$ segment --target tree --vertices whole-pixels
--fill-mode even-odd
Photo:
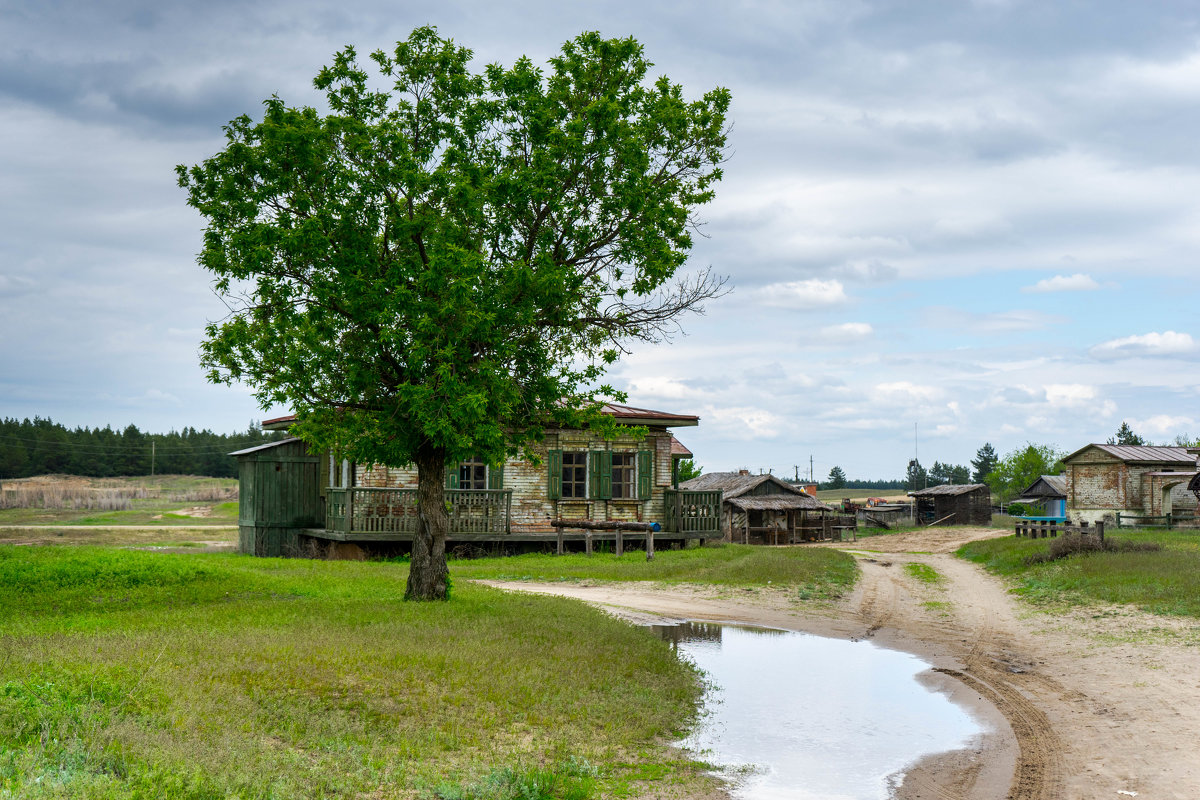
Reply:
[[[1149,444],[1145,439],[1133,431],[1126,421],[1123,420],[1114,437],[1110,437],[1107,442],[1109,445],[1119,445],[1142,446]]]
[[[968,467],[935,461],[928,474],[930,484],[936,485],[949,484],[966,485],[970,479],[970,473]]]
[[[676,470],[676,477],[679,482],[683,482],[702,475],[702,468],[696,465],[693,459],[682,459],[677,462]]]
[[[995,468],[999,461],[999,457],[992,445],[990,443],[986,443],[977,451],[975,459],[972,459],[971,464],[974,468],[972,475],[973,482],[978,483],[985,483],[987,477]]]
[[[926,470],[920,465],[919,460],[915,459],[910,460],[906,473],[905,484],[910,491],[913,491],[927,487],[928,482],[928,476]]]
[[[988,476],[986,482],[993,493],[998,496],[1001,502],[1006,502],[1031,485],[1041,476],[1047,474],[1056,474],[1062,470],[1061,459],[1063,455],[1051,445],[1037,445],[1028,442],[1025,447],[1014,451],[1005,456]]]
[[[847,479],[844,471],[838,466],[833,466],[829,473],[825,488],[830,489],[841,489],[845,488]]]
[[[659,342],[678,330],[680,316],[725,291],[711,272],[675,279],[691,250],[696,208],[712,199],[724,155],[729,92],[718,88],[691,102],[666,77],[647,83],[648,63],[638,42],[586,33],[565,44],[544,72],[522,57],[510,69],[494,64],[472,74],[470,52],[425,26],[372,59],[390,88],[376,91],[349,46],[314,79],[331,112],[326,115],[269,98],[261,123],[242,115],[226,126],[226,148],[198,166],[176,168],[190,204],[208,220],[199,263],[211,272],[231,314],[207,327],[200,354],[213,382],[246,382],[261,405],[289,404],[298,417],[294,432],[314,446],[331,447],[360,462],[418,467],[418,517],[407,594],[421,600],[447,597],[445,473],[462,458],[478,457],[495,464],[537,440],[551,423],[615,433],[615,423],[599,413],[599,398],[623,396],[597,381],[633,342]]]

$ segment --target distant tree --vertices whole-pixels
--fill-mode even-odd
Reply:
[[[950,483],[957,485],[965,485],[971,483],[971,473],[969,468],[964,465],[956,465],[951,468],[949,473]]]
[[[1006,502],[1016,496],[1043,475],[1056,474],[1062,470],[1061,459],[1063,455],[1051,445],[1036,445],[1029,442],[1025,447],[1011,452],[1003,458],[985,480],[991,490],[1002,502]]]
[[[829,489],[841,489],[846,488],[847,479],[843,470],[838,466],[833,466],[830,471],[824,488]]]
[[[1185,433],[1183,434],[1175,435],[1171,445],[1181,447],[1200,447],[1200,439]]]
[[[907,488],[912,491],[924,488],[928,485],[928,474],[917,459],[911,459],[908,465],[905,481]]]
[[[1133,431],[1126,421],[1123,420],[1114,437],[1110,437],[1106,443],[1113,445],[1143,446],[1149,444],[1145,439]]]
[[[697,466],[692,458],[678,461],[676,469],[679,482],[683,482],[702,475],[702,467]]]
[[[964,485],[970,482],[970,472],[968,467],[935,461],[929,472],[929,484],[934,485],[955,484]]]
[[[990,443],[986,443],[976,452],[976,457],[970,462],[974,468],[972,475],[972,481],[976,483],[984,483],[987,477],[995,468],[999,461],[999,456],[993,447]]]
[[[712,199],[726,153],[728,91],[718,88],[691,102],[667,77],[647,80],[650,65],[639,42],[585,33],[565,44],[544,70],[526,58],[472,72],[472,52],[424,26],[389,51],[371,54],[381,80],[372,79],[348,46],[314,79],[329,113],[268,98],[261,123],[243,115],[225,126],[226,148],[199,165],[176,167],[190,204],[208,220],[199,263],[211,272],[231,314],[208,327],[200,352],[212,382],[244,382],[262,405],[289,404],[298,417],[293,432],[317,447],[334,446],[358,462],[416,466],[419,498],[406,597],[433,600],[448,597],[446,471],[471,456],[495,465],[539,442],[548,426],[587,427],[615,437],[616,421],[601,413],[601,398],[622,396],[598,381],[632,342],[659,342],[678,329],[682,316],[725,290],[710,273],[678,280],[693,245],[697,209]]]

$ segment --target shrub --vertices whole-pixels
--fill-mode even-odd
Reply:
[[[1024,562],[1029,565],[1052,562],[1077,554],[1097,552],[1148,552],[1162,550],[1162,545],[1156,542],[1109,538],[1103,539],[1094,534],[1085,534],[1069,533],[1052,541],[1047,550],[1027,556]]]

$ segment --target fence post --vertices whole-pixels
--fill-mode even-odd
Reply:
[[[561,527],[557,529],[556,536],[556,555],[564,555],[564,537],[563,530]]]
[[[654,531],[652,530],[647,531],[646,548],[646,557],[647,561],[652,561],[654,558]]]
[[[615,553],[618,558],[623,555],[623,532],[618,529],[615,534]]]
[[[1100,541],[1103,542],[1104,540],[1104,522],[1101,520],[1096,523],[1096,533]]]
[[[590,557],[593,553],[593,535],[590,530],[585,532],[585,549],[586,555]]]

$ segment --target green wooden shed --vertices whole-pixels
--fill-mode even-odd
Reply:
[[[325,512],[320,483],[319,457],[309,453],[304,442],[297,438],[291,438],[230,453],[238,459],[239,477],[239,553],[273,557],[299,554],[300,535],[306,530],[325,527]]]

